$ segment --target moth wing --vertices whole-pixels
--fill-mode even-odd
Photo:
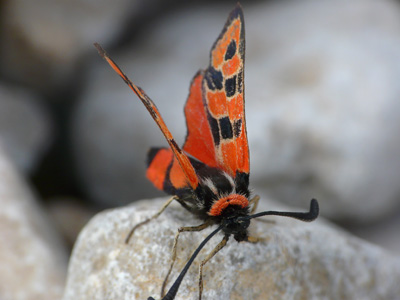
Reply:
[[[202,87],[204,76],[203,72],[198,72],[193,79],[191,84],[189,96],[184,109],[187,127],[187,134],[183,149],[186,153],[207,165],[211,167],[217,167],[217,162],[215,152],[214,143],[210,126],[207,117],[207,112],[204,104]]]
[[[168,194],[175,195],[179,194],[177,191],[190,188],[186,176],[181,167],[173,152],[170,148],[151,148],[148,154],[148,162],[147,160],[148,167],[146,173],[147,178],[153,183],[155,187],[168,193]]]
[[[208,166],[213,167],[217,166],[213,139],[210,126],[208,122],[206,109],[204,105],[202,87],[204,76],[203,72],[198,72],[194,77],[191,84],[188,98],[184,109],[187,127],[187,135],[182,150],[198,161]],[[146,174],[147,178],[158,188],[170,194],[177,194],[178,191],[187,187],[185,180],[185,175],[179,167],[172,151],[166,148],[152,148],[148,154],[148,168]]]
[[[204,74],[203,85],[203,96],[207,113],[207,117],[213,138],[215,157],[217,167],[224,170],[234,178],[238,173],[249,174],[249,153],[246,128],[244,100],[244,70],[245,38],[243,13],[240,5],[237,5],[230,15],[220,35],[213,46],[210,55],[210,64]]]

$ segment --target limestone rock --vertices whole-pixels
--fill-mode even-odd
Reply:
[[[1,175],[0,186],[0,272],[0,299],[5,300],[53,300],[61,298],[64,286],[67,257],[66,252],[42,208],[38,205],[34,196],[0,148],[0,171]]]
[[[377,247],[352,236],[320,219],[312,223],[305,223],[295,220],[278,217],[271,218],[269,223],[253,221],[250,229],[253,235],[263,237],[266,241],[255,244],[238,243],[232,239],[205,267],[204,289],[203,298],[208,299],[346,299],[397,299],[400,292],[400,258],[392,255]],[[201,222],[193,218],[177,204],[171,206],[157,220],[142,227],[136,232],[129,245],[124,244],[124,240],[132,226],[155,213],[162,203],[161,201],[144,201],[128,207],[107,211],[94,217],[81,233],[75,246],[69,267],[68,278],[63,300],[98,299],[146,299],[150,295],[158,299],[161,285],[170,263],[170,252],[176,230],[180,226],[197,225]],[[209,229],[195,233],[182,233],[178,246],[178,258],[168,284],[170,286],[194,250],[210,231]],[[203,250],[188,272],[175,299],[198,299],[198,270],[199,262],[219,241],[222,237],[217,235]],[[283,209],[270,201],[261,201],[259,210]]]
[[[86,224],[98,211],[94,209],[82,204],[83,200],[69,197],[67,198],[54,197],[47,201],[49,202],[47,205],[47,211],[54,226],[63,238],[68,247],[72,249],[75,242],[79,233]]]

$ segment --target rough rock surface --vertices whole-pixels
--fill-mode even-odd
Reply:
[[[253,221],[251,231],[254,235],[263,237],[266,241],[255,244],[239,243],[231,239],[227,246],[205,266],[205,278],[204,299],[250,299],[254,300],[281,299],[397,299],[400,292],[400,259],[375,246],[349,235],[321,219],[311,223],[276,217],[271,223]],[[161,285],[170,262],[170,252],[174,236],[178,227],[186,225],[196,225],[200,222],[194,219],[177,204],[171,206],[157,220],[142,227],[135,234],[129,245],[124,244],[124,239],[132,226],[156,212],[162,201],[143,201],[132,206],[104,212],[94,217],[81,233],[75,246],[70,263],[64,300],[105,299],[146,299],[150,295],[158,299]],[[197,281],[199,260],[217,244],[222,237],[217,235],[203,250],[189,271],[181,286],[176,299],[198,299],[198,290]],[[195,248],[211,230],[204,230],[204,232],[182,234],[178,246],[178,259],[168,284],[170,286]],[[271,201],[261,201],[259,210],[282,209]]]
[[[61,298],[64,286],[67,261],[66,252],[43,210],[38,205],[34,196],[10,162],[0,147],[0,223],[0,300],[55,300]]]

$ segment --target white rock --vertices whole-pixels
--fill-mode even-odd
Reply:
[[[204,290],[203,299],[355,299],[397,299],[400,292],[400,258],[392,256],[378,247],[351,236],[321,220],[311,223],[305,223],[290,219],[271,217],[274,221],[269,223],[252,221],[251,230],[255,236],[263,237],[267,240],[256,244],[238,243],[232,239],[205,267]],[[64,300],[97,299],[146,299],[150,295],[159,299],[160,288],[170,262],[170,252],[176,230],[179,226],[198,225],[200,221],[194,219],[177,204],[170,207],[157,220],[138,229],[129,245],[124,244],[124,239],[132,226],[155,213],[163,201],[143,201],[133,206],[107,211],[96,216],[82,231],[75,246],[70,262]],[[206,230],[196,233],[182,233],[178,246],[178,258],[168,284],[170,286],[194,250],[211,230]],[[217,235],[203,250],[188,272],[175,299],[198,299],[198,289],[197,285],[199,261],[218,243],[221,237]],[[272,202],[262,201],[259,210],[282,209]]]
[[[246,68],[246,106],[248,133],[251,155],[251,183],[258,190],[262,189],[285,201],[295,203],[314,197],[320,200],[324,208],[322,213],[336,219],[364,222],[375,221],[399,208],[398,179],[400,175],[400,138],[397,133],[400,126],[399,88],[396,81],[400,72],[400,10],[397,1],[349,1],[337,0],[333,1],[307,1],[284,3],[263,3],[244,5],[247,45]],[[149,195],[153,190],[144,178],[145,166],[145,153],[150,146],[167,145],[140,101],[101,59],[93,70],[93,80],[77,113],[74,132],[76,153],[83,179],[93,197],[107,203],[126,202]],[[124,53],[114,52],[110,54],[131,78],[153,99],[178,142],[183,142],[186,130],[182,109],[188,93],[189,82],[197,70],[207,66],[210,47],[222,28],[231,6],[210,6],[205,8],[179,12],[159,20],[141,43],[135,43],[132,49],[124,49]]]
[[[0,262],[0,299],[5,300],[17,299],[22,300],[51,300],[60,299],[63,291],[65,278],[67,257],[66,252],[43,210],[38,205],[30,190],[10,163],[0,147],[0,172],[1,176],[0,187]]]
[[[0,139],[5,150],[16,166],[24,173],[29,173],[33,172],[36,166],[48,148],[52,140],[52,123],[47,112],[35,94],[30,91],[4,84],[0,82]]]
[[[72,248],[77,238],[79,233],[86,224],[98,211],[89,206],[79,199],[68,197],[66,198],[62,197],[52,197],[51,199],[47,199],[47,211],[54,226],[63,238],[68,247]]]

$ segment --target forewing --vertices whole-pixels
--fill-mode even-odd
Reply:
[[[249,174],[249,152],[247,139],[244,104],[244,65],[245,43],[243,14],[240,5],[237,5],[228,18],[223,30],[212,48],[210,58],[210,64],[204,74],[203,85],[203,96],[207,113],[207,117],[213,138],[215,157],[217,167],[222,169],[235,178],[237,172]]]

